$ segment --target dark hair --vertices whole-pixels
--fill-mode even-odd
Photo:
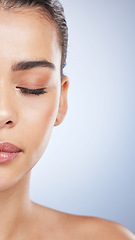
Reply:
[[[61,4],[58,0],[0,0],[0,3],[4,9],[11,10],[16,8],[27,7],[34,7],[38,8],[47,14],[52,19],[55,24],[57,28],[59,33],[60,45],[62,53],[61,68],[61,73],[63,76],[63,68],[65,67],[66,63],[67,52],[68,38],[68,29],[64,13],[64,10]]]

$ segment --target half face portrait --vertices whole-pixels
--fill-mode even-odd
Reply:
[[[0,12],[0,37],[1,41],[0,46],[0,56],[2,61],[0,63],[0,126],[1,130],[0,137],[0,142],[8,142],[17,146],[17,154],[13,153],[9,156],[1,154],[1,161],[4,163],[0,169],[0,174],[1,178],[0,185],[0,189],[3,190],[20,180],[20,178],[24,177],[38,161],[45,150],[49,140],[53,127],[59,124],[64,118],[67,108],[67,98],[68,81],[66,77],[61,75],[62,51],[60,44],[59,33],[55,24],[47,15],[46,17],[38,10],[30,8],[31,9],[25,9],[3,10],[1,7]]]

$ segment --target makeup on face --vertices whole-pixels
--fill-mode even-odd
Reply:
[[[17,64],[17,66],[13,71],[13,82],[15,86],[16,89],[20,89],[22,92],[23,93],[29,94],[40,95],[47,92],[46,90],[55,84],[55,68],[54,64],[46,61],[45,60],[45,64],[44,61],[29,61],[22,64],[22,62]],[[47,66],[46,63],[46,62],[47,62]],[[27,67],[26,65],[27,63]]]
[[[9,162],[17,157],[22,151],[19,147],[10,143],[6,142],[0,142],[0,163],[4,163]]]
[[[15,183],[29,172],[39,160],[46,148],[48,143],[59,112],[59,105],[61,94],[61,77],[60,73],[61,57],[61,53],[54,30],[54,26],[47,21],[43,22],[39,16],[34,12],[30,15],[25,13],[21,14],[9,13],[5,12],[0,15],[0,37],[1,41],[0,46],[0,117],[0,143],[3,141],[9,144],[12,143],[24,150],[20,151],[8,152],[6,148],[1,148],[0,155],[0,175],[1,179],[0,184],[0,188],[5,189]]]

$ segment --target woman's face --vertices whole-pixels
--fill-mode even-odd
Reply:
[[[14,184],[29,172],[39,159],[43,153],[46,147],[54,125],[59,123],[62,119],[66,111],[66,99],[67,83],[66,78],[61,85],[60,69],[61,63],[61,52],[57,38],[57,34],[53,24],[39,15],[39,13],[34,10],[22,10],[22,12],[12,12],[0,10],[1,11],[0,16],[0,142],[8,142],[17,146],[22,150],[14,160],[3,163],[0,163],[0,191]]]

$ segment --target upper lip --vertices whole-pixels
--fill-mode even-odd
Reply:
[[[11,153],[20,152],[21,150],[19,147],[13,144],[7,142],[4,142],[0,143],[0,152],[6,152]]]

